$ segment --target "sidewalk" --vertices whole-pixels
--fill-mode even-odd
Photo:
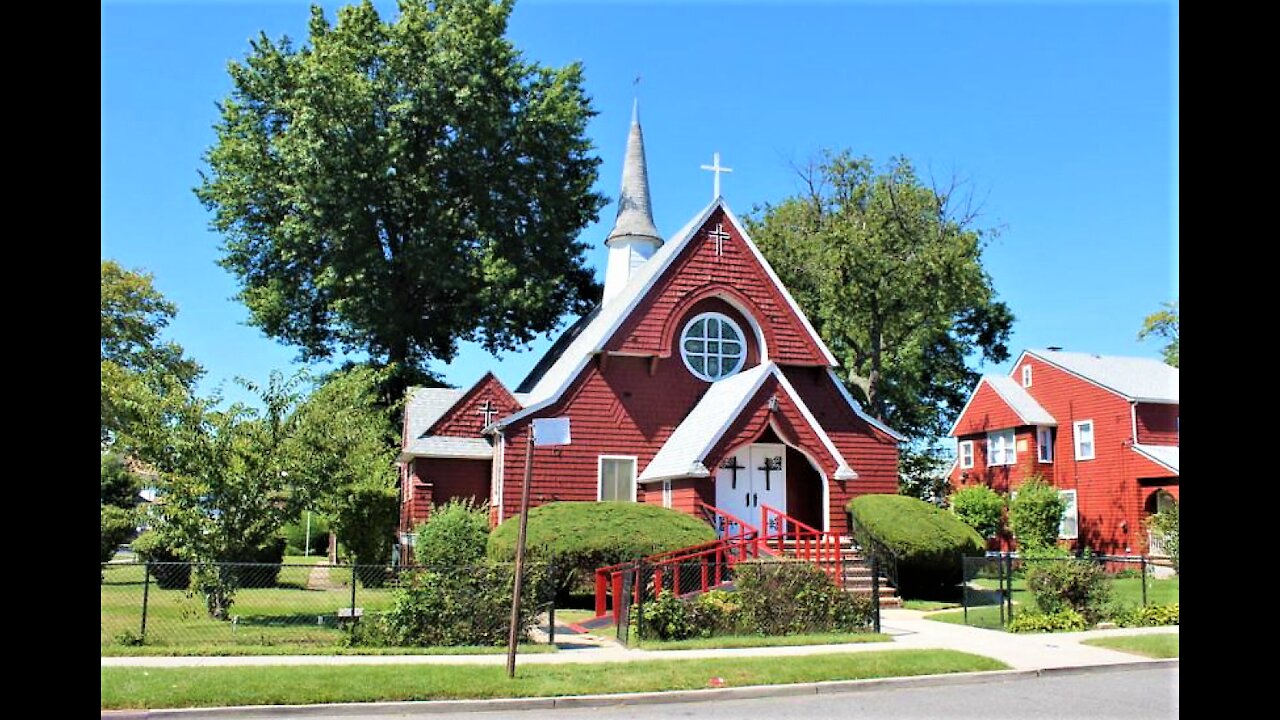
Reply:
[[[818,654],[870,652],[900,649],[951,649],[986,656],[1002,661],[1015,670],[1037,670],[1130,664],[1144,659],[1137,655],[1080,644],[1083,639],[1122,635],[1178,633],[1179,627],[1130,628],[1064,633],[1023,635],[924,620],[923,612],[901,609],[884,609],[882,616],[882,631],[892,637],[892,642],[833,645],[659,651],[623,648],[615,643],[602,642],[597,646],[582,645],[552,653],[520,655],[519,664],[598,663],[723,657],[792,656]],[[373,665],[384,664],[505,665],[505,654],[486,655],[274,656],[200,657],[101,657],[101,667],[261,666],[266,665]],[[572,643],[573,632],[557,625],[557,640]]]

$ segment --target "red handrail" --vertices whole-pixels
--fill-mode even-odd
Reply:
[[[839,586],[843,586],[844,578],[840,539],[837,533],[817,529],[771,506],[761,504],[761,527],[763,531],[761,541],[766,548],[779,554],[783,553],[785,540],[793,540],[796,558],[813,563],[826,572]]]

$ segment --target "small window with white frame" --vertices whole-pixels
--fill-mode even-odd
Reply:
[[[1001,466],[1014,465],[1016,462],[1015,433],[1013,429],[1008,429],[987,433],[987,466]]]
[[[1078,539],[1078,517],[1077,490],[1060,490],[1059,495],[1064,501],[1064,510],[1060,523],[1058,535],[1060,539]]]
[[[1041,463],[1052,463],[1054,459],[1053,428],[1043,426],[1037,428],[1037,443],[1038,461]]]
[[[613,456],[605,455],[599,457],[598,473],[599,471],[598,500],[603,501],[627,501],[634,502],[636,498],[636,470],[637,458],[633,456]]]
[[[1091,419],[1074,422],[1073,429],[1075,456],[1076,460],[1094,460],[1095,454],[1094,424]]]
[[[1028,388],[1032,386],[1032,366],[1028,364],[1023,365],[1021,370],[1022,378],[1022,385],[1024,388]]]
[[[959,467],[962,469],[974,468],[974,441],[970,440],[965,440],[958,443],[958,449]]]

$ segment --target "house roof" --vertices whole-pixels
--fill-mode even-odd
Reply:
[[[1040,425],[1057,426],[1057,420],[1042,407],[1022,386],[1013,379],[1005,376],[990,375],[983,378],[1014,412],[1028,425]]]
[[[485,438],[467,438],[444,436],[428,436],[421,438],[415,438],[401,451],[401,462],[411,457],[436,457],[490,459],[493,455],[493,448]]]
[[[776,364],[768,362],[739,373],[727,379],[712,383],[700,401],[678,426],[639,476],[638,481],[643,483],[680,477],[705,477],[711,474],[703,463],[707,455],[739,416],[768,377],[776,377],[838,464],[835,479],[853,479],[858,476],[850,467]]]
[[[572,339],[549,364],[545,356],[539,365],[547,364],[545,371],[539,374],[536,368],[518,389],[529,393],[529,402],[521,411],[496,421],[492,427],[502,427],[529,415],[556,401],[578,375],[593,354],[599,352],[686,246],[713,211],[720,207],[744,239],[749,248],[802,323],[829,366],[837,366],[838,362],[747,234],[722,197],[717,197],[683,227],[646,262],[634,270],[630,279],[617,295],[601,305],[593,316],[585,317],[586,322]],[[528,383],[536,375],[537,379],[529,388]]]
[[[1179,446],[1173,446],[1134,444],[1133,449],[1140,454],[1169,469],[1175,474],[1179,474]]]
[[[470,388],[459,389],[451,388],[431,388],[415,387],[411,391],[405,407],[406,427],[406,444],[421,437],[451,408],[463,397]]]
[[[481,437],[472,438],[432,435],[426,434],[444,415],[487,377],[487,373],[468,388],[412,388],[405,407],[406,433],[400,457],[401,462],[416,456],[468,458],[491,458],[494,453],[488,439]],[[513,397],[522,405],[527,399],[527,393],[513,393]]]
[[[1025,352],[1132,400],[1161,403],[1179,403],[1179,370],[1156,359],[1119,356],[1107,356],[1085,353],[1036,349]]]

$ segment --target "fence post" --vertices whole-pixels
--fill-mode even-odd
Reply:
[[[645,586],[644,579],[644,560],[637,561],[636,579],[635,583],[636,587],[636,591],[635,602],[637,615],[636,630],[637,647],[642,639],[642,631],[644,619],[643,607],[644,605],[643,599]]]
[[[1142,598],[1142,603],[1144,607],[1147,605],[1147,563],[1146,556],[1141,556],[1141,568]]]
[[[1003,556],[997,556],[998,601],[1001,627],[1005,627],[1006,623],[1006,607],[1007,599],[1011,592],[1006,586],[1006,575],[1005,560]]]
[[[962,581],[961,585],[962,603],[964,624],[968,626],[968,597],[969,593],[967,572],[969,561],[967,557],[961,557],[962,567]]]
[[[1013,606],[1012,597],[1013,591],[1012,587],[1013,581],[1013,564],[1013,553],[1008,553],[1004,555],[1004,561],[1006,564],[1006,574],[1008,581],[1008,593],[1007,597],[1008,611],[1007,616],[1009,621],[1013,621]]]
[[[150,577],[150,562],[144,564],[144,592],[142,608],[140,634],[141,640],[145,643],[148,608]]]
[[[351,619],[351,623],[354,625],[358,620],[355,609],[356,605],[357,575],[357,565],[353,562],[351,566],[352,570],[351,581],[351,601],[350,605]]]
[[[873,620],[874,625],[873,629],[875,633],[881,633],[881,611],[879,587],[879,574],[880,570],[878,554],[873,551],[871,554],[871,576]]]

